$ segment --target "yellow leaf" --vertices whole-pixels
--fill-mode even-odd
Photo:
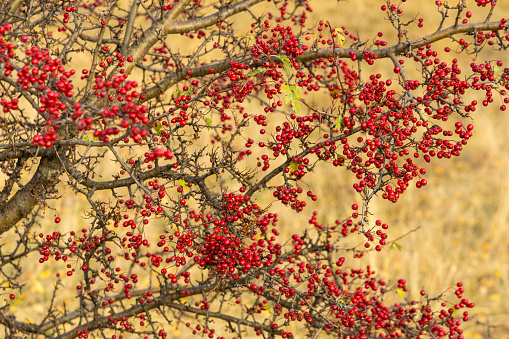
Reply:
[[[404,298],[405,292],[401,289],[397,289],[397,293],[403,298]]]
[[[39,274],[39,278],[42,278],[43,279],[48,277],[53,273],[49,270],[46,270],[44,271]]]
[[[345,39],[344,35],[343,34],[343,29],[339,28],[335,28],[335,33],[337,36],[338,41],[341,47],[343,46]]]
[[[32,289],[34,289],[39,293],[43,293],[45,291],[41,283],[37,280],[35,280],[32,286]]]
[[[501,295],[499,294],[491,294],[489,297],[490,300],[493,301],[498,301],[502,299]]]

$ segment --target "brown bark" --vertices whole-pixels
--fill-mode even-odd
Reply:
[[[5,203],[0,208],[0,235],[9,230],[21,220],[27,217],[28,215],[40,201],[41,197],[44,197],[47,189],[53,185],[60,174],[61,164],[57,157],[47,158],[43,156],[36,172],[32,178],[22,189],[17,192]]]

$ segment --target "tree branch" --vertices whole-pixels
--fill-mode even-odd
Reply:
[[[370,50],[366,50],[381,58],[388,58],[391,54],[398,55],[406,53],[409,49],[418,48],[449,37],[456,34],[472,32],[479,30],[487,30],[496,31],[501,30],[499,22],[489,22],[485,23],[474,23],[452,26],[428,36],[382,49]],[[187,76],[192,78],[201,77],[209,74],[209,70],[213,69],[216,74],[230,69],[230,60],[224,60],[222,61],[213,63],[189,69],[192,74],[189,75],[181,71],[171,73],[156,85],[146,90],[144,93],[146,97],[143,102],[147,101],[162,94],[169,88],[181,81]],[[306,62],[317,59],[322,57],[327,58],[333,55],[337,58],[351,58],[351,53],[355,54],[359,60],[363,58],[365,50],[346,48],[338,48],[336,49],[321,49],[305,52],[301,55],[295,58],[297,62]],[[250,57],[242,60],[235,60],[241,63],[248,63],[251,69],[255,69],[261,66],[267,60],[261,60],[255,63],[249,63]],[[270,61],[281,63],[279,58],[275,57]]]
[[[219,21],[243,11],[244,11],[260,2],[264,0],[243,0],[245,1],[238,2],[232,5],[224,6],[226,8],[206,17],[201,18],[187,21],[183,22],[170,22],[164,26],[163,34],[168,34],[183,33],[191,31],[197,30],[208,27],[214,25]]]
[[[0,235],[4,233],[14,226],[16,223],[25,218],[40,201],[40,199],[44,194],[48,188],[54,184],[56,179],[60,175],[61,163],[57,157],[48,158],[43,156],[40,161],[39,167],[31,180],[8,201],[0,206]]]

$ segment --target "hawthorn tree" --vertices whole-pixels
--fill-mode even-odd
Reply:
[[[483,58],[484,50],[506,53],[509,37],[505,18],[496,18],[496,1],[485,0],[430,3],[441,21],[438,27],[427,27],[421,18],[404,16],[406,1],[381,3],[380,20],[388,20],[397,38],[385,42],[382,31],[376,37],[361,37],[344,27],[335,27],[325,18],[317,23],[308,20],[313,4],[308,1],[252,0],[224,1],[180,0],[81,1],[69,0],[12,0],[0,4],[0,161],[5,180],[0,192],[1,276],[2,305],[0,320],[6,338],[172,337],[177,325],[210,338],[260,336],[286,338],[321,335],[349,338],[462,338],[461,324],[468,320],[468,310],[475,305],[464,297],[461,283],[454,289],[458,302],[421,292],[422,299],[389,304],[388,295],[407,291],[405,279],[392,283],[378,279],[372,270],[348,268],[346,261],[361,257],[369,250],[381,251],[388,242],[387,225],[369,213],[369,202],[376,197],[394,202],[411,186],[424,187],[427,162],[458,156],[473,134],[473,111],[492,104],[506,110],[509,72],[502,61]],[[353,173],[352,189],[358,193],[358,201],[345,202],[352,210],[330,225],[320,223],[316,212],[307,211],[305,206],[319,197],[307,188],[318,165]],[[22,273],[32,252],[38,255],[40,265],[51,265],[55,272],[53,293],[37,323],[27,323],[9,309],[25,288]],[[80,212],[87,227],[62,232],[66,220],[50,208],[55,198],[86,201],[88,208]],[[278,223],[278,210],[293,209],[296,217],[311,219],[305,230]],[[370,64],[390,65],[391,75],[370,73]],[[364,249],[345,246],[345,237],[363,239]],[[464,69],[455,54],[470,55],[474,61]],[[41,223],[54,223],[50,234],[40,233]],[[98,168],[108,163],[114,175],[104,176]],[[58,302],[61,294],[71,295],[72,304]],[[434,47],[440,41],[448,42],[444,50]],[[471,13],[486,6],[483,17]]]

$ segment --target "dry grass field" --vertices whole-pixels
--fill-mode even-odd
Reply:
[[[471,321],[465,325],[465,338],[509,338],[509,243],[509,118],[508,113],[492,109],[474,111],[473,117],[475,122],[474,134],[459,158],[435,161],[427,167],[427,187],[419,189],[411,188],[394,204],[376,198],[372,203],[372,211],[377,219],[381,219],[389,225],[389,241],[405,236],[398,240],[401,250],[390,251],[388,245],[381,253],[371,252],[355,265],[370,265],[384,279],[392,281],[402,278],[407,279],[411,298],[419,298],[419,291],[424,288],[431,295],[439,294],[460,281],[466,286],[464,296],[477,305],[470,313]],[[351,189],[353,175],[342,168],[317,167],[315,174],[308,176],[306,182],[319,197],[298,219],[291,210],[273,206],[280,216],[279,228],[289,230],[298,227],[307,227],[308,216],[316,209],[321,222],[331,223],[347,214],[352,201],[361,202]],[[388,32],[384,35],[390,43],[391,29],[379,9],[384,2],[379,0],[355,0],[346,1],[320,0],[314,2],[315,11],[309,23],[326,18],[334,25],[345,26],[365,39],[371,39],[379,31]],[[54,279],[54,271],[49,264],[39,265],[35,256],[23,276],[27,284],[26,293],[16,300],[14,310],[30,319],[29,315],[44,312],[46,302],[53,290],[46,288]],[[61,199],[50,204],[64,221],[58,228],[63,233],[87,225],[82,213],[86,203],[69,191]],[[403,9],[408,9],[407,16],[417,15],[424,18],[425,28],[411,34],[415,37],[433,32],[437,21],[434,1],[408,0]],[[365,68],[362,72],[380,72],[389,76],[393,66],[389,61],[380,61],[371,68]],[[55,230],[54,215],[49,209],[41,229],[36,231],[46,233]],[[509,17],[509,2],[500,1],[497,18],[504,13]],[[503,58],[504,64],[509,65],[509,53],[493,53],[493,58]],[[472,21],[483,18],[486,10],[478,10]],[[107,163],[103,163],[105,176],[110,170]],[[467,65],[470,61],[469,56],[461,55]],[[468,1],[474,7],[474,1]]]

